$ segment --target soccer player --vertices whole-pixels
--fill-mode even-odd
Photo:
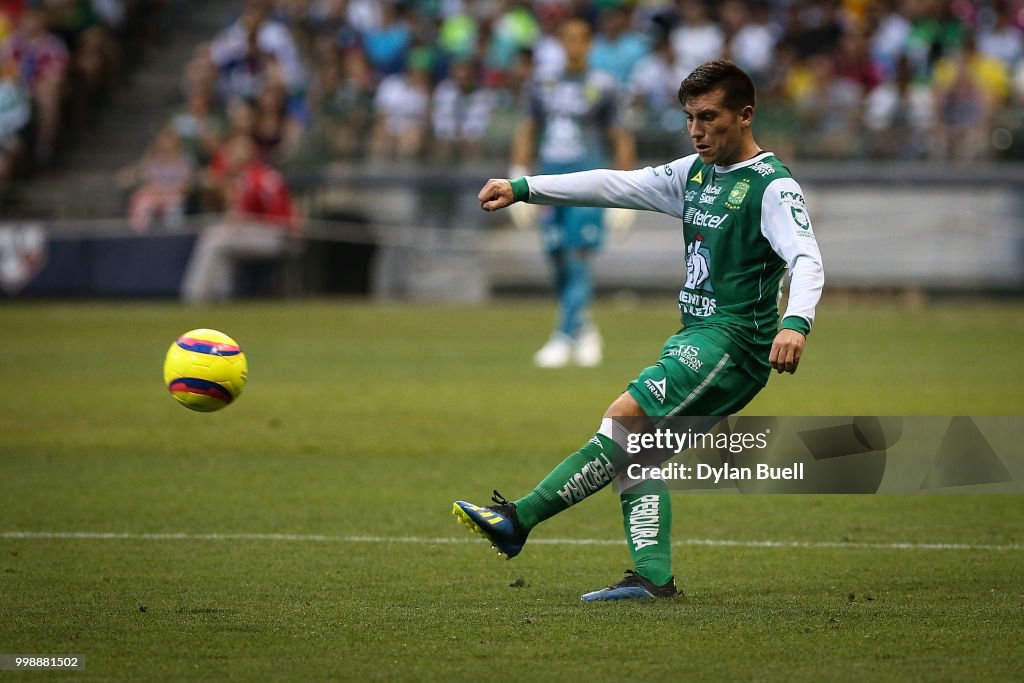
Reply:
[[[608,164],[605,148],[609,142],[616,167],[626,169],[635,167],[635,147],[633,137],[621,124],[622,97],[612,76],[588,68],[591,40],[590,27],[584,20],[573,18],[561,25],[561,40],[566,56],[566,66],[558,78],[541,78],[529,84],[526,93],[526,115],[514,134],[511,157],[511,176],[526,174],[533,161],[535,142],[540,171],[548,175],[602,168]],[[543,235],[546,249],[553,267],[559,307],[556,329],[549,340],[534,356],[534,363],[541,368],[565,367],[570,361],[585,367],[597,366],[602,360],[601,338],[588,313],[592,290],[589,259],[604,241],[605,213],[601,208],[561,205],[549,210],[543,217]],[[533,225],[533,213],[518,207],[511,212],[514,222],[520,227]],[[621,211],[610,218],[624,224],[629,220],[630,213]]]
[[[662,212],[682,219],[687,278],[678,296],[683,328],[667,340],[658,361],[644,370],[608,408],[595,436],[560,464],[529,493],[511,503],[495,492],[493,506],[481,507],[461,500],[454,503],[453,514],[509,558],[517,556],[535,526],[597,492],[626,471],[628,434],[614,418],[657,419],[669,416],[725,416],[741,410],[765,385],[772,371],[794,373],[802,356],[824,280],[820,256],[801,189],[781,160],[757,145],[751,130],[755,108],[755,89],[749,77],[730,61],[712,61],[699,66],[682,83],[678,91],[696,153],[661,166],[629,171],[595,170],[577,173],[489,180],[478,195],[484,209],[492,212],[517,202],[627,208]],[[635,568],[618,584],[581,596],[585,601],[675,596],[670,547],[671,507],[666,482],[654,478],[620,492],[626,534]],[[788,307],[779,326],[778,295],[787,268],[791,279]],[[633,524],[644,525],[643,533],[631,533]]]

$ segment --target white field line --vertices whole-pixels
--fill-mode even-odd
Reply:
[[[417,545],[479,543],[481,539],[471,537],[436,537],[402,536],[288,534],[270,533],[140,533],[65,531],[0,531],[1,539],[135,540],[152,541],[252,541],[374,544],[412,544]],[[1024,551],[1024,544],[1003,544],[911,543],[907,542],[883,543],[791,541],[751,541],[724,539],[705,539],[690,538],[673,540],[674,546],[736,547],[743,548],[886,550],[964,550],[987,551]],[[617,546],[626,544],[624,540],[581,538],[572,539],[538,538],[530,541],[531,545]]]

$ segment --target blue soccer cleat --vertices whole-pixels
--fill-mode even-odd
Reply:
[[[494,490],[492,500],[496,505],[481,507],[465,501],[455,501],[452,512],[470,531],[483,537],[497,550],[499,555],[511,559],[520,553],[529,533],[523,531],[519,522],[515,506]]]
[[[626,577],[612,586],[585,594],[581,597],[581,601],[601,601],[635,599],[666,598],[675,597],[678,593],[672,577],[665,585],[658,586],[632,570],[626,570]]]

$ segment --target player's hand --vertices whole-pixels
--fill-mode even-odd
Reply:
[[[769,364],[780,374],[784,372],[795,373],[805,345],[805,337],[802,333],[788,329],[781,329],[774,339],[769,356]]]
[[[506,179],[489,179],[478,194],[478,198],[484,211],[494,211],[511,205],[514,201],[514,196],[510,181]]]
[[[605,210],[605,222],[611,232],[617,235],[627,235],[632,228],[635,222],[635,210],[629,209],[614,207]]]

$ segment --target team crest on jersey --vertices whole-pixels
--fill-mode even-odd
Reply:
[[[738,210],[748,193],[750,188],[749,182],[745,179],[741,179],[733,187],[726,199],[725,206],[732,210]]]

